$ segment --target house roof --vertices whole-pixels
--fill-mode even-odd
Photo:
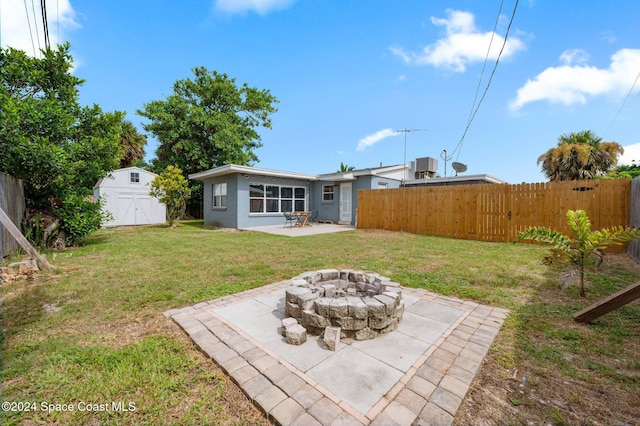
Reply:
[[[499,184],[507,184],[508,182],[502,180],[486,174],[476,174],[472,175],[465,175],[434,178],[412,179],[405,181],[405,186],[434,186],[450,184],[480,183]]]
[[[204,180],[208,178],[227,175],[230,174],[243,174],[267,176],[279,177],[297,179],[313,181],[318,180],[318,175],[289,172],[245,166],[231,164],[207,170],[189,175],[189,179],[198,180]]]
[[[231,164],[195,173],[189,175],[189,179],[198,180],[204,180],[208,178],[222,176],[232,174],[241,174],[256,175],[298,179],[312,181],[352,181],[361,176],[383,176],[386,174],[403,170],[407,166],[397,165],[374,168],[359,169],[346,172],[338,172],[318,175],[283,171]]]

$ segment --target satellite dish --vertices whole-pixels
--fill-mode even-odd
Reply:
[[[453,162],[452,165],[453,168],[456,172],[456,176],[458,172],[462,173],[466,171],[467,171],[467,165],[457,162]]]

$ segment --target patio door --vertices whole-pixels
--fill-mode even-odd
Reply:
[[[347,183],[340,183],[340,211],[339,224],[351,224],[352,218],[352,183],[351,182]]]

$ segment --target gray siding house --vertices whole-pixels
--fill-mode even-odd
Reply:
[[[336,223],[354,225],[356,220],[357,192],[361,189],[373,189],[396,188],[400,186],[406,167],[401,165],[364,169],[318,175],[272,170],[231,164],[189,175],[190,179],[203,181],[203,216],[205,226],[217,226],[242,229],[252,227],[284,224],[283,212],[302,211],[312,211],[315,221],[329,221]]]

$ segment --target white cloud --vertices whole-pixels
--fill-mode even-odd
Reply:
[[[391,52],[406,63],[414,63],[420,65],[431,65],[448,69],[457,72],[464,72],[468,63],[477,62],[483,62],[486,58],[492,60],[497,59],[505,38],[493,32],[480,32],[475,26],[475,17],[471,13],[446,9],[447,18],[431,18],[432,24],[446,28],[446,37],[432,44],[425,47],[419,53],[407,52],[400,47],[395,46],[390,48]],[[501,57],[506,58],[525,48],[524,42],[513,36],[507,40]]]
[[[634,144],[628,145],[623,147],[624,151],[623,155],[618,158],[618,164],[625,165],[640,164],[640,142]]]
[[[1,0],[0,19],[1,39],[3,48],[10,47],[25,51],[27,54],[39,56],[40,49],[45,47],[42,14],[39,6],[33,7],[29,4],[25,11],[25,3],[21,0]],[[75,21],[75,13],[68,0],[48,1],[46,10],[50,44],[52,48],[66,39],[65,32],[81,26]]]
[[[260,15],[265,15],[271,11],[287,9],[294,4],[296,0],[215,0],[215,6],[217,10],[233,14],[242,14],[252,10]]]
[[[640,49],[622,49],[611,56],[611,63],[608,69],[602,69],[584,64],[584,56],[580,55],[579,65],[572,65],[576,60],[577,56],[570,52],[564,52],[560,58],[566,65],[547,68],[532,80],[528,80],[517,92],[516,98],[510,102],[510,108],[515,111],[528,103],[542,100],[569,105],[577,103],[582,104],[586,103],[588,97],[608,94],[619,95],[625,95],[632,86],[640,67]]]
[[[357,151],[363,151],[367,148],[388,137],[392,136],[396,136],[398,133],[391,129],[387,128],[376,132],[376,133],[367,136],[360,140],[356,148]]]
[[[588,62],[589,57],[588,53],[581,49],[568,49],[563,52],[560,56],[560,60],[564,65],[583,64]]]

